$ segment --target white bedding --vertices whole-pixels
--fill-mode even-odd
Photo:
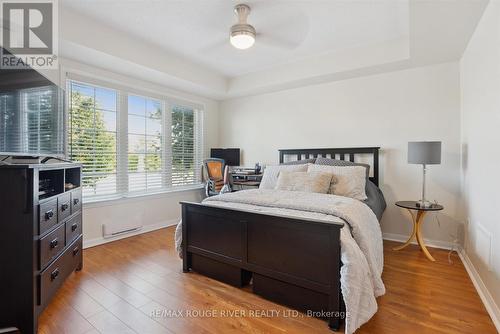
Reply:
[[[337,223],[342,220],[348,224],[341,229],[341,258],[343,265],[341,269],[341,287],[346,307],[346,315],[345,332],[349,334],[353,332],[372,317],[377,310],[376,297],[385,294],[385,288],[381,278],[383,267],[383,253],[382,236],[378,220],[372,210],[365,204],[357,200],[345,197],[326,194],[273,190],[256,189],[236,192],[207,198],[203,203],[207,205],[254,211],[264,213],[286,215]],[[180,222],[176,231],[176,246],[179,253],[182,236]]]

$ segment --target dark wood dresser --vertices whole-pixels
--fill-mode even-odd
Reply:
[[[75,270],[82,270],[82,210],[81,165],[70,163],[54,163],[50,164],[0,166],[0,328],[16,327],[23,333],[37,333],[38,317],[67,277]]]

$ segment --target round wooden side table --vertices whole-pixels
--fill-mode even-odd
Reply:
[[[433,204],[429,207],[424,207],[418,206],[416,201],[399,201],[394,204],[399,207],[407,209],[411,216],[412,217],[413,227],[412,233],[408,240],[401,246],[393,248],[393,250],[397,251],[407,247],[415,237],[421,249],[429,260],[434,262],[435,260],[429,252],[426,247],[421,234],[421,225],[423,224],[424,218],[427,212],[432,211],[438,211],[443,210],[444,206],[437,204]]]

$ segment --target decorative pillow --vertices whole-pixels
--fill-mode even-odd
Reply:
[[[275,189],[278,178],[279,173],[282,171],[291,171],[289,172],[299,171],[306,172],[308,167],[307,163],[302,165],[282,165],[266,166],[259,188],[260,189]]]
[[[300,165],[310,163],[315,163],[316,159],[317,158],[312,158],[310,159],[298,160],[286,162],[279,165]]]
[[[343,160],[332,159],[328,158],[318,157],[315,162],[315,164],[321,165],[338,166],[362,166],[366,168],[366,176],[369,180],[370,166],[371,165],[367,164],[359,163]]]
[[[341,196],[349,197],[363,201],[367,199],[365,188],[366,184],[366,168],[361,166],[329,166],[325,165],[311,164],[308,168],[308,172],[315,172],[320,171],[322,172],[333,173],[336,183],[331,183],[329,193]]]
[[[300,191],[308,192],[321,193],[325,194],[329,192],[331,181],[332,183],[333,174],[324,172],[297,172],[281,171],[279,174],[276,187],[275,189],[279,190]]]

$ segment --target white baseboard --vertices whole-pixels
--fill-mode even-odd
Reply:
[[[126,238],[145,233],[149,232],[163,228],[175,225],[179,222],[179,218],[174,220],[166,221],[154,224],[145,225],[139,230],[108,238],[101,237],[87,240],[83,239],[83,247],[84,249],[96,246],[115,241]]]
[[[458,248],[457,247],[453,242],[437,240],[428,239],[424,238],[424,243],[425,241],[426,246],[443,249],[449,250],[453,248],[454,249]],[[401,242],[403,243],[407,241],[409,235],[405,235],[389,233],[383,233],[383,239],[386,240]],[[414,244],[418,244],[415,240],[411,243]]]
[[[492,296],[484,283],[481,278],[478,272],[471,261],[463,247],[458,248],[458,254],[463,263],[465,268],[468,273],[470,278],[478,293],[498,332],[500,333],[500,308],[495,302]]]

